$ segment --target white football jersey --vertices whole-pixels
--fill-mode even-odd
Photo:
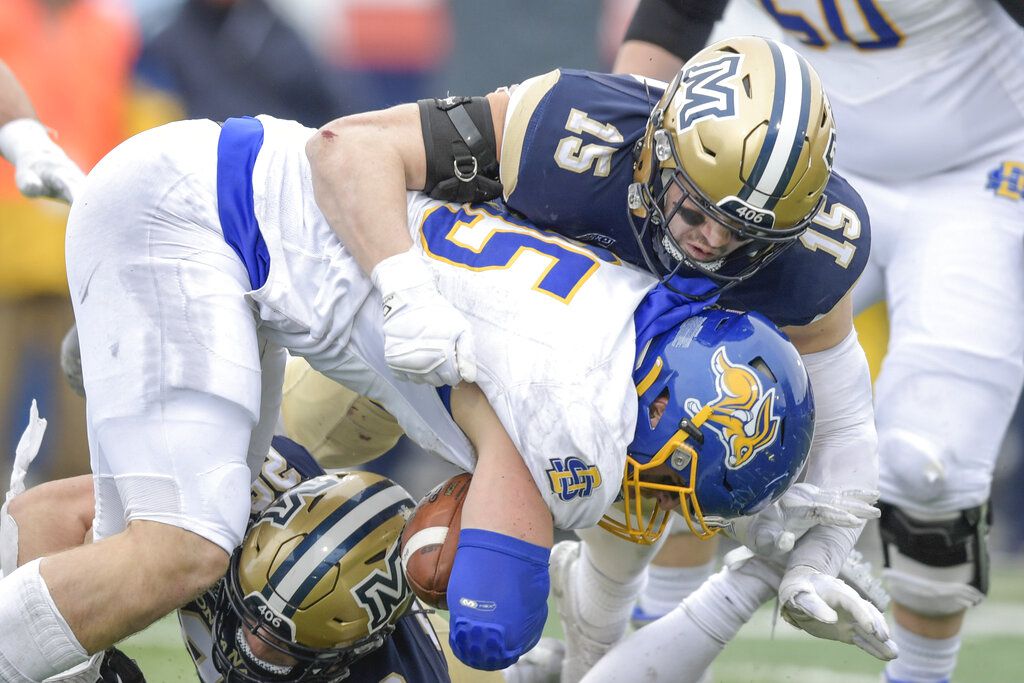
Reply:
[[[633,311],[654,283],[654,278],[604,253],[529,226],[496,206],[446,205],[418,193],[408,193],[409,227],[417,248],[436,273],[441,293],[468,317],[474,334],[479,384],[519,450],[561,529],[593,526],[618,494],[627,446],[634,434],[637,399],[631,375],[636,356]],[[251,296],[264,323],[260,332],[296,354],[306,356],[312,366],[386,406],[416,443],[469,471],[473,470],[476,456],[433,387],[398,380],[384,364],[381,301],[314,205],[302,143],[312,130],[260,116],[266,132],[253,175],[256,211],[271,258],[268,282]]]
[[[837,124],[837,163],[841,171],[846,169],[883,180],[904,180],[931,174],[989,157],[1024,141],[1024,31],[992,0],[747,0],[763,7],[785,31],[785,40],[807,57],[820,75],[831,100]]]

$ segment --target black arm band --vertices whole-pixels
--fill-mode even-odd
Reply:
[[[489,103],[485,97],[450,97],[445,99],[424,99],[418,101],[426,156],[426,180],[424,192],[437,199],[462,203],[486,201],[499,196],[502,190],[499,177],[495,135]]]
[[[641,0],[625,36],[624,41],[642,41],[654,44],[670,52],[685,61],[705,46],[715,24],[722,16],[728,0]]]

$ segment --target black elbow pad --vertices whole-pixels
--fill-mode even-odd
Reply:
[[[461,203],[487,201],[498,197],[502,191],[498,170],[495,135],[489,104],[485,97],[450,97],[445,99],[424,99],[418,101],[426,158],[426,180],[424,192],[433,198]]]

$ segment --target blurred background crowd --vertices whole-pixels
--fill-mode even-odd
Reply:
[[[637,0],[522,0],[512,3],[489,0],[3,0],[0,4],[0,55],[25,87],[42,122],[59,133],[57,141],[86,172],[113,146],[135,133],[178,118],[224,118],[265,113],[317,126],[338,116],[431,96],[479,94],[559,66],[607,70]],[[14,450],[34,397],[50,426],[30,478],[37,482],[89,471],[83,401],[65,385],[59,363],[60,341],[73,320],[65,277],[63,243],[67,208],[53,201],[23,199],[14,185],[12,166],[0,160],[0,387],[0,490],[6,489]],[[995,478],[992,548],[996,553],[1024,553],[1024,424],[1020,408],[1005,442]],[[870,357],[876,364],[885,343],[884,314],[876,309],[857,321]],[[741,3],[733,3],[718,33],[773,33]],[[410,472],[391,472],[416,495],[446,475],[440,465],[423,479]],[[412,447],[404,439],[380,467],[394,467]],[[986,429],[985,425],[951,424],[950,429]]]

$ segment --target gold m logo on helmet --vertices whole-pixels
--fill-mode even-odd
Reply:
[[[724,349],[720,348],[714,353],[711,363],[716,380],[717,396],[703,407],[710,413],[705,424],[714,431],[727,451],[726,466],[730,469],[736,469],[745,465],[758,453],[774,443],[779,435],[780,419],[775,413],[775,389],[765,391],[760,379],[752,369],[744,365],[731,363]],[[686,400],[686,408],[693,416],[702,408],[696,399],[691,398]]]
[[[699,121],[707,117],[724,118],[735,116],[737,109],[736,98],[739,85],[735,82],[743,56],[736,54],[727,54],[711,60],[689,66],[684,74],[681,86],[684,93],[684,98],[674,98],[672,103],[679,107],[677,122],[679,133],[687,130]]]
[[[383,562],[352,588],[351,592],[357,604],[365,610],[369,618],[368,632],[372,634],[389,622],[397,611],[404,611],[403,605],[412,594],[400,562],[399,540],[397,538],[387,551]]]

